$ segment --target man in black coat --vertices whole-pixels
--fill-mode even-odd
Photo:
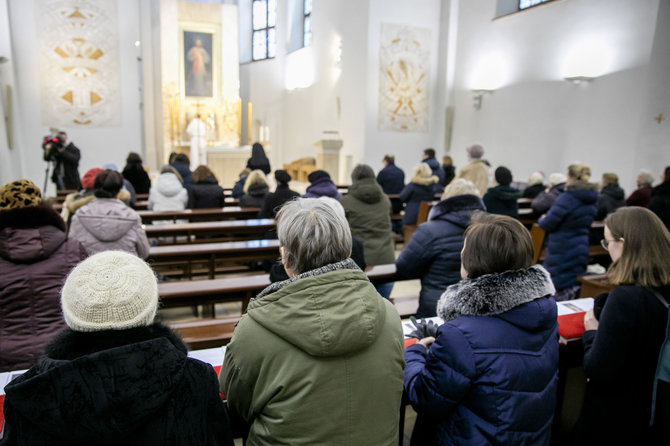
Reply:
[[[52,181],[56,184],[57,190],[82,190],[78,167],[81,156],[80,150],[72,143],[67,144],[67,134],[64,132],[59,132],[56,139],[61,143],[54,143],[53,140],[45,143],[43,147],[45,151],[44,156],[45,160],[55,162],[54,169],[51,177]]]
[[[403,171],[394,164],[395,159],[393,155],[387,154],[383,160],[384,168],[380,170],[377,176],[377,183],[381,186],[384,193],[389,194],[399,194],[403,189],[405,185],[404,182],[405,175]],[[393,213],[399,213],[402,209],[402,202],[396,198],[391,200]]]
[[[661,176],[662,183],[651,190],[651,197],[648,208],[656,214],[670,230],[670,166],[667,166],[664,172]]]
[[[442,193],[442,184],[444,181],[445,173],[441,166],[435,157],[435,150],[431,148],[426,148],[423,153],[423,158],[422,162],[428,164],[432,171],[432,175],[437,176],[439,181],[433,186],[435,193]]]

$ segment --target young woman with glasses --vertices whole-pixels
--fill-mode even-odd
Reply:
[[[667,408],[658,407],[663,395],[670,399],[670,386],[660,385],[658,391],[655,427],[649,428],[653,383],[660,349],[666,335],[668,309],[660,300],[670,301],[670,234],[658,217],[647,209],[639,207],[626,207],[617,210],[606,218],[602,245],[609,253],[613,262],[608,271],[608,279],[615,288],[609,293],[598,319],[592,310],[586,313],[584,321],[586,330],[582,337],[584,348],[584,371],[588,380],[582,412],[575,428],[576,444],[670,444],[667,434],[670,429]]]

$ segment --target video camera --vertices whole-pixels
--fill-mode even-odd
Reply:
[[[43,150],[43,159],[48,162],[54,161],[57,153],[62,150],[63,146],[63,141],[60,136],[54,135],[48,135],[43,138],[42,148]]]

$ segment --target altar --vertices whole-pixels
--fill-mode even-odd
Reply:
[[[251,146],[248,145],[239,147],[207,147],[207,165],[214,173],[218,180],[220,185],[225,188],[232,188],[239,178],[239,174],[246,166],[247,161],[251,156]],[[266,156],[270,157],[270,147],[265,147]]]

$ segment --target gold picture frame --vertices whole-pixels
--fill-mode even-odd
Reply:
[[[214,24],[208,24],[188,22],[180,22],[178,29],[179,33],[179,43],[180,95],[184,100],[197,102],[219,97],[221,90],[221,45],[219,28]]]

